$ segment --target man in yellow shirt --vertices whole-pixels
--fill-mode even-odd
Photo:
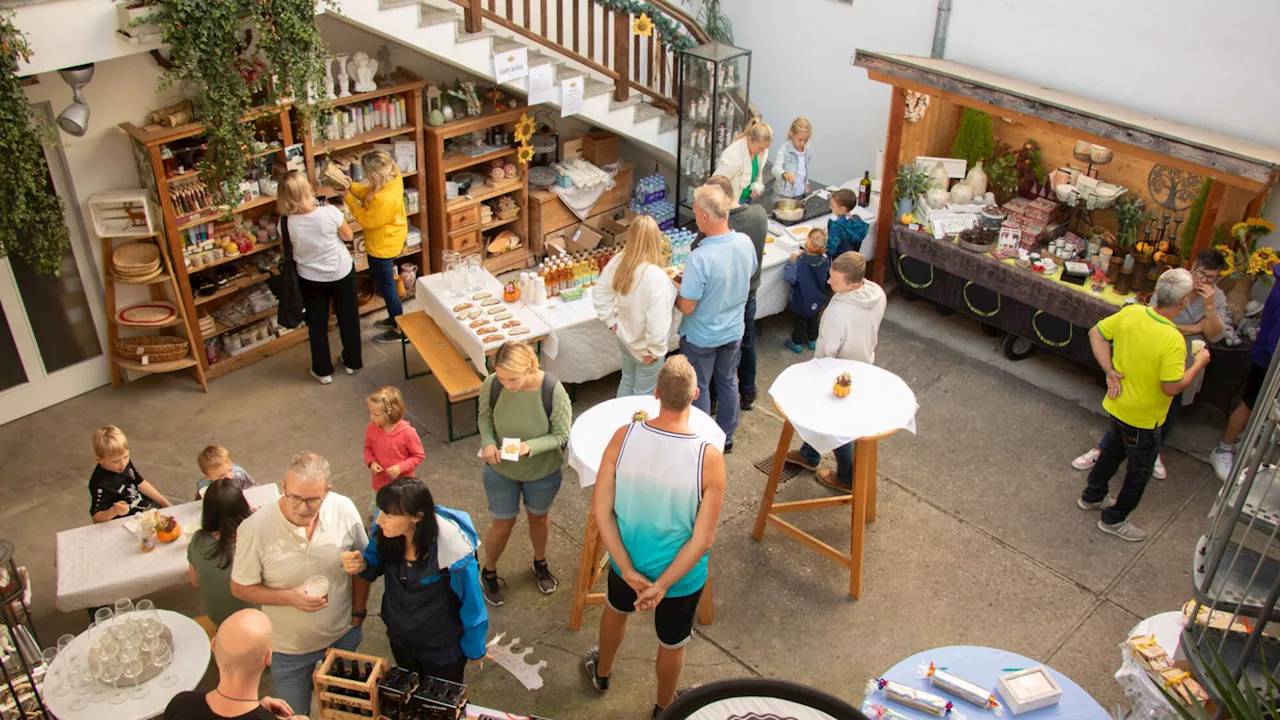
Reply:
[[[1110,428],[1077,506],[1085,510],[1101,510],[1098,529],[1134,543],[1145,538],[1145,534],[1126,519],[1137,506],[1151,475],[1162,441],[1160,430],[1173,398],[1190,385],[1210,361],[1209,351],[1201,349],[1185,372],[1186,345],[1173,320],[1187,304],[1193,291],[1193,278],[1187,270],[1178,269],[1165,272],[1157,282],[1152,306],[1130,305],[1099,322],[1089,333],[1092,350],[1107,379],[1107,393],[1102,406],[1110,414]],[[1122,462],[1127,460],[1128,466],[1121,491],[1114,500],[1108,498],[1109,483]]]

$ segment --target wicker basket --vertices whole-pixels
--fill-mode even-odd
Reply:
[[[190,348],[189,343],[186,339],[168,335],[145,335],[115,339],[115,350],[117,355],[122,358],[132,360],[138,360],[145,355],[150,363],[169,362],[179,360],[187,356]]]
[[[114,251],[111,263],[123,271],[143,269],[149,270],[159,265],[160,253],[157,245],[147,242],[124,244]]]
[[[507,221],[518,217],[520,213],[520,209],[518,207],[509,210],[495,213],[495,217],[500,221]]]

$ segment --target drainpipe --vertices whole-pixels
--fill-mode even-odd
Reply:
[[[938,0],[937,10],[931,55],[932,58],[941,59],[944,55],[949,17],[952,6],[952,0]]]

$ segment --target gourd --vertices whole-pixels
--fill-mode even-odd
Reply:
[[[503,300],[508,303],[517,301],[521,296],[521,292],[519,287],[513,283],[508,283],[504,286],[503,295]]]
[[[845,398],[849,396],[851,392],[851,376],[847,373],[843,373],[836,378],[833,387],[833,391],[836,396],[840,398]]]

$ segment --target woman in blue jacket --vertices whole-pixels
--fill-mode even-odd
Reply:
[[[378,491],[375,530],[362,556],[343,558],[346,571],[369,583],[384,575],[386,579],[381,612],[396,665],[426,675],[461,683],[468,660],[478,662],[485,658],[488,617],[481,590],[475,552],[478,545],[477,534],[467,513],[436,506],[426,485],[414,478],[400,478]]]

